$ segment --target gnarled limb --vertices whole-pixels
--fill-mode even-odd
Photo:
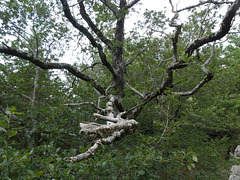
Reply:
[[[94,63],[90,66],[85,67],[81,72],[82,74],[85,70],[89,69],[93,69],[94,67],[95,66],[99,64],[103,65],[103,63],[101,62],[96,62]]]
[[[232,5],[228,11],[227,12],[222,22],[219,30],[215,33],[213,33],[207,36],[194,40],[188,47],[185,52],[189,56],[191,56],[195,50],[203,45],[208,43],[211,42],[218,40],[224,37],[229,31],[230,30],[233,19],[235,17],[236,13],[240,6],[240,0],[236,0]]]
[[[80,154],[76,156],[69,157],[67,160],[67,161],[72,163],[81,161],[82,160],[86,159],[94,155],[95,152],[99,147],[102,143],[101,144],[101,140],[97,140],[92,147],[90,147],[87,151],[87,152]]]
[[[211,81],[214,76],[213,72],[212,74],[207,68],[206,70],[206,65],[208,65],[210,61],[214,58],[215,52],[215,48],[214,50],[215,42],[212,47],[212,49],[210,57],[206,60],[204,64],[201,65],[201,69],[207,76],[194,87],[191,91],[183,92],[174,92],[172,93],[178,95],[183,96],[187,96],[192,95],[198,91],[202,86],[210,81]]]
[[[174,92],[174,94],[182,96],[188,96],[192,95],[198,91],[203,85],[207,83],[214,77],[213,73],[212,73],[206,69],[204,67],[203,69],[205,70],[203,70],[207,75],[201,82],[194,87],[191,91],[183,92]]]
[[[171,20],[169,24],[171,27],[175,27],[176,28],[176,32],[174,37],[172,38],[173,46],[173,55],[174,61],[177,61],[178,60],[177,49],[178,38],[180,34],[182,26],[182,24],[177,24],[176,19],[177,21],[178,16],[179,16],[177,11],[175,11],[175,15],[174,16]],[[173,6],[172,7],[173,9]],[[173,10],[174,12],[174,9]]]
[[[158,96],[163,95],[166,89],[168,88],[172,88],[173,86],[173,70],[180,69],[188,66],[190,64],[182,60],[176,61],[177,53],[177,39],[179,35],[181,29],[180,28],[175,22],[175,21],[177,17],[177,13],[176,13],[172,20],[173,21],[169,24],[171,25],[177,28],[178,28],[173,42],[174,54],[174,59],[175,59],[166,69],[165,73],[165,77],[161,86],[158,90],[150,94],[146,97],[145,96],[144,102],[136,105],[128,110],[124,113],[123,117],[132,117],[136,118],[146,104],[150,102],[150,101]],[[194,50],[196,50],[203,45],[220,39],[226,35],[229,31],[234,17],[236,14],[236,12],[239,8],[240,4],[240,0],[236,0],[227,12],[223,20],[220,28],[218,32],[209,35],[195,40],[194,42],[189,45],[185,52],[189,57],[193,54]],[[186,96],[191,95],[195,93],[205,84],[210,81],[213,77],[213,73],[212,73],[204,67],[208,64],[213,55],[211,55],[209,59],[201,66],[202,71],[207,75],[205,78],[190,91],[186,92],[175,92],[173,93],[182,96]],[[172,11],[175,12],[179,12],[183,10],[181,10],[175,11],[171,0],[169,0],[170,3],[172,7]],[[210,4],[210,1],[206,2]]]
[[[117,122],[108,125],[106,124],[100,124],[92,122],[83,122],[79,125],[81,129],[80,132],[80,134],[97,135],[101,137],[105,137],[115,132],[116,131],[125,130],[130,132],[135,129],[138,125],[139,123],[133,119],[129,120],[117,118],[112,122]],[[106,117],[106,119],[104,117],[103,119],[108,121],[112,120],[111,119]],[[102,118],[102,117],[100,118],[101,120]]]
[[[69,162],[78,162],[82,160],[86,159],[92,156],[94,156],[94,154],[99,147],[103,144],[108,144],[112,143],[117,140],[123,138],[126,134],[133,133],[139,123],[133,119],[130,120],[122,118],[123,113],[119,113],[116,118],[114,116],[113,107],[114,97],[112,96],[109,101],[106,105],[106,108],[108,112],[107,116],[102,115],[97,113],[94,113],[94,117],[98,118],[99,119],[106,120],[108,123],[109,121],[112,123],[104,124],[100,124],[93,122],[81,122],[80,125],[81,131],[80,129],[80,134],[84,133],[85,134],[89,134],[87,135],[92,136],[97,135],[98,139],[97,138],[93,146],[88,149],[87,151],[76,156],[70,157],[66,160]]]
[[[99,139],[96,140],[93,146],[88,149],[87,152],[82,153],[76,156],[69,157],[67,160],[69,162],[73,163],[81,161],[85,159],[87,159],[94,155],[96,151],[100,146],[100,145],[104,144],[108,144],[112,143],[119,138],[119,140],[123,136],[125,135],[125,131],[123,130],[119,130],[121,131],[117,131],[112,134],[112,135],[105,138]]]
[[[108,47],[110,49],[112,49],[113,44],[112,43],[109,39],[106,38],[103,34],[97,27],[93,22],[86,12],[85,9],[85,5],[84,7],[83,1],[79,1],[80,11],[80,13],[84,20],[88,23],[89,27],[93,30],[100,40],[105,43]]]
[[[114,78],[117,78],[117,75],[112,66],[107,60],[106,56],[101,45],[102,44],[97,43],[97,42],[94,38],[92,34],[88,31],[88,29],[83,26],[77,22],[77,21],[72,15],[70,11],[69,5],[68,4],[66,0],[61,0],[61,1],[63,8],[64,13],[66,17],[76,29],[77,29],[86,36],[91,43],[93,47],[97,48],[98,49],[98,53],[100,57],[102,62],[109,70],[112,74]]]
[[[65,69],[76,77],[77,77],[85,81],[94,83],[94,88],[96,88],[101,94],[105,94],[105,90],[93,79],[77,70],[72,66],[70,64],[64,63],[48,63],[44,62],[33,56],[28,54],[28,53],[9,47],[5,45],[6,46],[0,46],[0,53],[4,53],[4,54],[13,56],[21,58],[26,60],[45,70],[48,69]]]

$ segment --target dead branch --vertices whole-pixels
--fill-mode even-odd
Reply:
[[[80,154],[76,156],[70,157],[67,159],[67,161],[72,163],[81,161],[82,160],[86,159],[94,155],[95,151],[97,150],[100,145],[102,145],[101,140],[97,140],[92,147],[90,147],[87,151],[87,152]]]
[[[96,151],[100,146],[100,145],[104,144],[108,144],[112,143],[119,138],[119,139],[122,138],[123,135],[125,135],[125,131],[123,130],[119,130],[121,131],[117,131],[112,134],[112,135],[105,138],[99,139],[95,141],[94,145],[87,150],[87,152],[80,154],[76,156],[69,157],[67,160],[69,162],[73,163],[81,161],[85,159],[87,159],[94,155]]]
[[[138,91],[134,88],[130,86],[126,81],[125,83],[126,85],[139,96],[142,98],[144,98],[144,95]]]
[[[100,145],[104,144],[108,144],[112,143],[117,140],[123,138],[123,136],[129,133],[133,133],[139,123],[133,119],[127,120],[129,119],[123,119],[122,117],[123,113],[119,113],[115,118],[114,115],[114,110],[113,106],[114,100],[114,96],[112,96],[106,105],[106,109],[108,113],[107,116],[102,115],[97,113],[94,113],[94,117],[99,118],[97,119],[105,120],[111,123],[104,124],[100,124],[93,122],[81,122],[79,126],[80,126],[81,129],[79,133],[82,134],[87,134],[90,136],[97,136],[98,138],[95,142],[93,146],[88,149],[87,151],[76,156],[70,157],[66,160],[69,162],[78,162],[84,159],[86,159],[94,155],[95,151],[99,148]]]
[[[201,69],[207,76],[198,84],[190,91],[184,92],[174,92],[172,93],[178,95],[183,96],[187,96],[192,95],[198,91],[202,86],[210,81],[211,81],[214,76],[213,73],[211,73],[207,68],[206,70],[206,65],[208,65],[210,61],[214,58],[215,52],[215,48],[214,50],[215,42],[212,47],[212,49],[210,57],[206,60],[204,64],[201,65]]]
[[[130,132],[131,131],[135,129],[138,125],[139,123],[133,119],[129,120],[115,118],[117,119],[117,123],[113,123],[108,125],[106,124],[100,124],[92,122],[83,122],[79,125],[81,129],[80,132],[80,134],[87,134],[92,136],[93,135],[97,135],[101,137],[105,137],[113,133],[113,132],[122,130],[122,129]],[[107,119],[108,120],[111,118]]]
[[[95,118],[103,120],[112,122],[116,123],[122,119],[110,117],[106,116],[96,113],[93,114],[93,115]]]
[[[210,56],[205,62],[202,66],[202,67],[206,67],[213,58],[214,58],[215,54],[215,43],[213,43],[212,48],[211,55]]]

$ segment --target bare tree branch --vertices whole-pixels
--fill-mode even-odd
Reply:
[[[190,91],[186,92],[174,92],[173,94],[179,95],[182,96],[187,96],[192,95],[198,91],[202,86],[210,81],[213,77],[214,76],[213,73],[212,73],[206,69],[203,68],[205,72],[207,75],[207,77],[206,77],[198,84]]]
[[[117,131],[119,131],[123,130],[126,132],[131,132],[132,129],[137,127],[139,123],[136,121],[132,119],[131,120],[127,120],[119,118],[120,119],[115,118],[117,121],[117,123],[113,123],[109,125],[105,124],[100,124],[93,122],[84,122],[80,123],[80,129],[81,127],[80,134],[87,134],[91,136],[94,135],[98,135],[98,137],[105,137]],[[107,121],[109,120],[107,116],[106,115],[104,119],[102,115],[100,119],[102,118]],[[115,122],[114,118],[113,121],[111,122]]]
[[[69,6],[66,0],[61,0],[62,6],[63,6],[63,10],[67,19],[70,21],[73,26],[81,32],[88,38],[92,45],[92,46],[97,48],[98,50],[99,55],[103,63],[109,70],[112,74],[114,78],[117,78],[117,76],[113,68],[109,62],[107,60],[105,53],[104,54],[103,49],[101,45],[102,44],[97,43],[93,36],[92,35],[84,26],[80,25],[77,21],[72,15],[70,11]]]
[[[172,38],[173,46],[173,57],[176,62],[177,60],[178,55],[177,51],[177,48],[178,38],[181,31],[182,25],[183,24],[177,24],[176,21],[179,16],[177,11],[176,13],[175,11],[175,15],[174,16],[171,20],[169,25],[173,27],[176,27],[176,30],[175,37]]]
[[[73,163],[75,162],[79,162],[85,159],[87,159],[95,154],[95,151],[100,147],[98,146],[102,145],[101,140],[96,140],[98,141],[95,141],[94,145],[89,148],[85,153],[82,153],[76,156],[69,157],[66,161],[69,162]]]
[[[63,105],[68,106],[79,106],[86,105],[90,105],[99,111],[104,112],[105,112],[105,110],[100,108],[95,105],[95,103],[91,102],[84,102],[82,103],[68,103]]]
[[[69,162],[73,163],[82,161],[82,160],[90,158],[92,155],[93,157],[95,153],[100,146],[100,145],[105,144],[110,144],[117,140],[118,139],[119,139],[126,134],[125,133],[125,132],[122,128],[122,130],[114,132],[113,134],[105,138],[99,139],[95,141],[94,145],[90,147],[87,151],[87,152],[80,154],[76,156],[69,157],[67,160]]]
[[[130,60],[128,60],[130,61],[126,63],[125,67],[126,67],[134,62],[135,60],[144,50],[140,51],[136,54],[136,56]]]
[[[171,64],[166,68],[165,77],[161,86],[157,91],[152,93],[146,97],[144,102],[136,105],[128,110],[124,113],[123,117],[129,116],[131,113],[134,119],[136,116],[140,113],[144,106],[157,96],[161,95],[165,92],[166,88],[170,87],[170,89],[173,85],[173,80],[172,78],[173,74],[173,70],[180,69],[185,67],[189,64],[182,60],[181,60],[176,62],[176,61]],[[214,33],[211,37],[211,34],[209,37],[213,39],[214,38],[218,37],[217,38],[221,39],[223,36],[227,34],[230,28],[230,26],[231,22],[237,11],[240,5],[239,0],[237,0],[232,6],[228,12],[223,20],[221,28],[218,33]],[[201,67],[202,71],[208,76],[202,80],[192,91],[186,92],[174,92],[174,94],[185,96],[191,95],[197,92],[202,86],[208,82],[213,78],[213,74],[204,67],[209,63],[209,62],[212,57],[212,54],[211,56]],[[192,52],[188,54],[188,50],[186,50],[186,54],[191,55],[192,55]],[[199,46],[194,46],[194,50],[198,48]],[[177,15],[175,13],[176,17],[172,19],[176,19]],[[192,46],[190,44],[190,48],[187,48],[191,49]],[[174,23],[171,24],[175,25]]]
[[[125,9],[129,9],[139,2],[141,0],[134,0],[128,4],[125,5]]]
[[[142,98],[144,98],[144,95],[132,87],[126,82],[125,83],[126,85],[138,95]]]
[[[108,95],[108,91],[114,87],[114,85],[112,84],[110,85],[106,88],[105,94]]]
[[[105,5],[112,11],[115,16],[117,16],[118,12],[118,9],[113,6],[116,6],[109,1],[110,0],[99,0]]]
[[[166,116],[166,121],[167,119],[165,126],[165,127],[158,142],[159,144],[163,138],[168,127],[169,121],[169,116],[168,118],[169,114],[170,102],[168,104]]]
[[[234,3],[234,1],[218,2],[219,1],[207,0],[209,1],[201,2],[198,4],[187,7],[176,11],[179,12],[186,10],[192,9],[196,7],[210,3],[217,5],[218,4],[230,4]]]
[[[213,43],[212,48],[211,55],[210,56],[205,62],[202,66],[205,67],[209,64],[210,61],[214,58],[215,54],[215,43]]]
[[[204,15],[204,16],[201,21],[199,27],[198,31],[198,35],[197,38],[200,38],[201,37],[202,29],[203,24],[209,12],[210,8],[210,4],[209,4],[207,9]]]
[[[183,96],[187,96],[192,95],[198,91],[202,86],[210,81],[211,81],[214,76],[210,71],[206,69],[206,65],[208,65],[210,61],[214,58],[215,52],[215,48],[214,50],[215,42],[212,47],[212,49],[210,57],[206,60],[204,64],[201,65],[201,69],[207,76],[198,84],[190,91],[184,92],[174,92],[172,93],[178,95]]]
[[[169,2],[172,8],[172,12],[174,12],[174,8],[173,4],[171,0],[169,0]]]
[[[185,52],[189,56],[191,56],[195,50],[203,45],[208,43],[211,42],[218,40],[225,36],[229,31],[230,30],[232,21],[236,14],[236,12],[239,8],[240,4],[240,0],[236,0],[227,12],[226,15],[223,20],[221,24],[221,26],[218,32],[210,34],[210,35],[197,39],[192,43],[189,45]]]
[[[112,43],[109,39],[106,38],[103,34],[97,27],[90,18],[89,16],[86,12],[85,7],[83,3],[83,1],[79,1],[80,11],[81,15],[86,22],[87,22],[90,27],[95,33],[101,41],[105,43],[108,47],[110,49],[112,49],[113,44]]]
[[[170,64],[166,69],[165,76],[162,84],[160,88],[156,91],[146,96],[145,95],[144,102],[136,105],[125,112],[122,117],[124,118],[128,116],[129,116],[134,119],[139,115],[145,105],[149,103],[151,101],[158,96],[163,95],[165,91],[169,86],[169,88],[173,87],[173,70],[180,69],[184,68],[184,67],[188,66],[188,64],[184,62],[186,61],[181,60],[176,62],[175,61]]]
[[[14,91],[20,94],[24,97],[28,99],[32,102],[33,100],[31,97],[20,92],[16,89],[13,87],[12,88],[9,84],[9,86],[5,86],[5,88],[9,88]]]
[[[104,64],[101,62],[96,62],[94,63],[90,66],[85,67],[81,72],[82,73],[86,70],[90,68],[93,69],[95,65],[101,64],[102,65]]]
[[[162,62],[166,62],[169,61],[175,57],[170,57],[170,58],[162,60],[161,60],[157,66],[158,69],[159,67],[160,66]]]
[[[4,54],[18,57],[26,60],[45,70],[48,69],[65,69],[72,74],[77,77],[85,81],[90,82],[94,82],[94,86],[100,93],[105,94],[105,90],[93,79],[77,70],[72,66],[70,64],[64,63],[47,63],[42,61],[35,57],[30,55],[27,53],[17,50],[13,48],[0,46],[0,53],[4,53]]]
[[[104,144],[108,144],[112,143],[117,140],[123,138],[125,134],[133,133],[139,123],[133,119],[127,120],[129,119],[123,119],[122,117],[122,113],[117,114],[116,119],[113,112],[114,110],[113,106],[114,98],[113,96],[108,102],[106,106],[108,113],[107,117],[97,113],[94,113],[94,116],[99,119],[108,121],[107,122],[107,124],[100,124],[93,122],[81,122],[79,126],[80,126],[81,129],[79,133],[82,134],[87,134],[90,136],[96,136],[98,137],[95,141],[94,145],[88,149],[85,153],[82,153],[76,156],[71,157],[66,160],[69,162],[78,162],[84,159],[86,159],[92,156],[94,156],[95,151],[99,148],[100,145]]]
[[[111,117],[106,116],[96,113],[93,114],[93,115],[95,118],[103,120],[112,122],[116,123],[121,119],[117,118]]]

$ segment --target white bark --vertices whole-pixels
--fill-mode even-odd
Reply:
[[[130,133],[130,134],[134,132],[139,123],[133,119],[129,120],[125,119],[122,118],[123,113],[119,113],[116,117],[115,119],[114,114],[114,110],[113,105],[114,99],[113,97],[106,103],[107,116],[102,115],[97,113],[94,113],[94,117],[98,119],[105,120],[106,120],[107,124],[100,124],[93,122],[81,122],[79,126],[80,126],[81,130],[80,129],[80,134],[88,134],[89,136],[93,136],[97,135],[98,139],[95,141],[94,145],[90,147],[87,151],[76,156],[69,157],[67,160],[69,162],[78,162],[93,156],[97,149],[103,144],[108,144],[112,143],[118,139],[122,139],[125,134]]]

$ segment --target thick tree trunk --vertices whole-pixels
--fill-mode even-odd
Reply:
[[[118,77],[114,78],[114,87],[117,92],[118,100],[119,98],[120,102],[124,95],[124,53],[124,47],[123,49],[124,41],[124,30],[125,16],[125,12],[124,8],[126,4],[126,2],[125,1],[121,1],[120,4],[121,9],[118,14],[118,19],[116,24],[115,37],[115,45],[114,45],[112,53],[113,67]]]

